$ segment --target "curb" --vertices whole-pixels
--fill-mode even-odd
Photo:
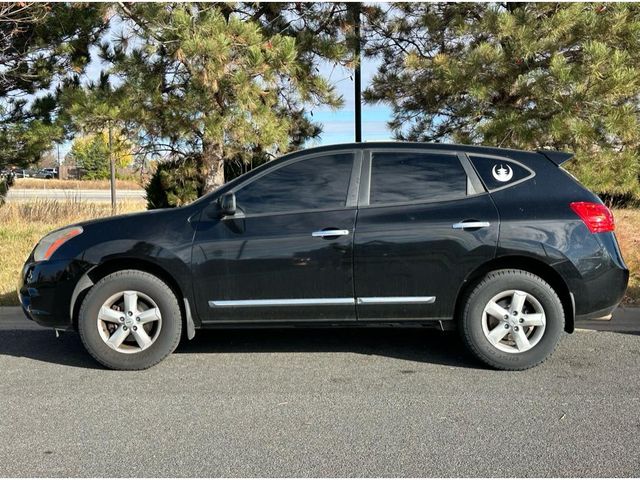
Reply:
[[[611,320],[594,320],[576,321],[575,324],[576,329],[583,329],[603,331],[622,332],[636,332],[640,333],[640,307],[621,307],[616,309]]]

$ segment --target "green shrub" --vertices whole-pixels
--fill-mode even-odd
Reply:
[[[185,205],[199,198],[203,193],[203,176],[201,172],[201,162],[198,156],[192,156],[185,159],[161,162],[145,188],[148,209],[153,209],[175,207]]]

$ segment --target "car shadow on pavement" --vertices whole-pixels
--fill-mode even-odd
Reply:
[[[346,352],[458,367],[485,369],[483,365],[470,355],[455,332],[443,332],[431,329],[420,328],[280,328],[264,329],[223,329],[199,330],[192,341],[183,339],[174,354],[186,355],[193,354],[241,353],[316,352],[334,353]],[[77,333],[71,332],[61,333],[57,339],[53,330],[43,329],[16,329],[12,330],[0,330],[0,356],[23,357],[43,362],[84,368],[99,369],[104,368],[86,352]],[[617,331],[625,334],[640,335],[639,331]]]
[[[75,333],[62,333],[57,338],[53,329],[29,329],[17,330],[0,330],[0,356],[6,355],[8,356],[28,358],[39,361],[84,368],[102,368],[89,354],[81,343],[79,335]]]
[[[183,341],[175,352],[179,354],[200,353],[253,353],[294,352],[350,352],[365,355],[375,355],[413,361],[469,368],[485,368],[467,353],[456,332],[445,332],[424,328],[343,328],[299,328],[277,329],[218,329],[198,331],[195,338],[190,341]]]
[[[197,354],[272,352],[347,352],[396,358],[416,362],[422,362],[469,368],[485,368],[467,353],[455,332],[442,332],[430,329],[402,328],[297,328],[293,329],[266,329],[200,330],[192,341],[183,340],[174,353],[182,355]],[[102,368],[85,350],[78,335],[72,332],[62,333],[58,339],[52,330],[0,330],[0,355],[28,358],[38,361],[84,368]]]

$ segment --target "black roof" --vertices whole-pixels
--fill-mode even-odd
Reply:
[[[396,149],[420,147],[448,151],[459,151],[481,153],[492,155],[503,156],[514,158],[520,158],[534,155],[543,154],[550,160],[558,165],[571,158],[574,154],[549,150],[529,151],[488,146],[470,145],[424,142],[394,141],[376,141],[374,142],[356,142],[335,144],[313,147],[295,152],[304,154],[318,152],[318,153],[338,150],[357,149],[367,149],[392,148]]]

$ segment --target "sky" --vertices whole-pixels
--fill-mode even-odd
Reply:
[[[323,132],[319,141],[313,142],[313,145],[323,145],[348,142],[353,142],[355,138],[354,110],[355,106],[354,82],[351,78],[351,71],[336,68],[335,71],[330,64],[319,65],[320,72],[334,84],[338,92],[344,99],[344,107],[334,111],[326,107],[313,110],[313,120],[323,125]],[[362,141],[368,141],[392,139],[392,132],[387,128],[387,123],[391,118],[391,111],[389,107],[383,104],[363,105],[362,112]],[[377,69],[377,61],[370,59],[364,59],[362,63],[362,89],[364,90],[370,82]]]

